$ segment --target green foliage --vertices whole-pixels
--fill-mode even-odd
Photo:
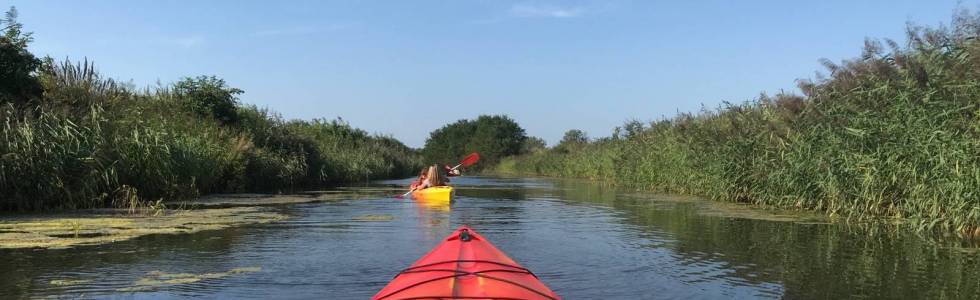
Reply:
[[[383,136],[370,136],[364,131],[353,127],[339,119],[330,121],[319,119],[315,119],[311,121],[293,121],[286,124],[290,131],[302,137],[309,137],[315,148],[322,154],[323,164],[320,169],[315,170],[322,181],[344,182],[357,181],[375,178],[387,178],[410,175],[412,171],[422,167],[422,160],[414,156],[414,151],[395,139]]]
[[[559,143],[556,147],[556,151],[563,151],[565,152],[578,149],[585,145],[589,143],[589,137],[584,131],[576,129],[572,129],[567,131],[566,131]]]
[[[226,124],[232,124],[238,121],[237,108],[237,100],[236,95],[243,93],[240,89],[228,87],[224,80],[213,76],[199,76],[195,78],[186,78],[176,83],[173,87],[173,93],[189,110],[199,114],[204,117],[212,117]]]
[[[573,147],[564,146],[580,140],[567,133],[564,142],[550,151],[506,159],[498,168],[504,172],[594,179],[661,191],[696,194],[719,200],[823,211],[832,216],[851,219],[894,218],[921,229],[980,236],[980,136],[980,41],[980,17],[960,12],[954,19],[952,29],[909,28],[909,47],[902,48],[892,41],[884,41],[891,51],[884,51],[881,42],[867,41],[862,57],[836,64],[825,61],[830,77],[800,83],[804,96],[782,94],[740,104],[727,104],[721,108],[645,124],[629,121],[611,137]]]
[[[28,32],[23,32],[23,25],[17,21],[18,13],[15,7],[11,6],[5,14],[3,20],[0,20],[0,26],[2,26],[3,34],[3,38],[4,38],[13,45],[25,50],[28,44],[33,41],[32,33]]]
[[[237,108],[242,119],[236,126],[225,125],[212,118],[201,118],[187,110],[181,103],[167,97],[165,91],[158,94],[137,95],[109,102],[95,94],[84,95],[98,100],[84,113],[51,112],[41,106],[27,111],[6,105],[0,113],[3,128],[0,137],[0,195],[0,210],[35,210],[52,208],[123,207],[130,205],[132,192],[148,201],[185,198],[213,192],[276,192],[375,179],[408,176],[423,165],[420,156],[403,144],[389,137],[376,137],[338,121],[283,121],[278,116],[252,106]],[[70,94],[69,92],[51,90],[45,94]],[[87,90],[70,84],[69,89]]]
[[[469,120],[460,120],[456,122],[449,124],[430,133],[430,137],[426,141],[425,145],[422,150],[423,155],[427,161],[447,163],[455,160],[459,157],[472,149],[467,149],[470,138],[475,130],[475,124]]]
[[[423,149],[424,156],[428,161],[446,164],[452,164],[471,152],[478,152],[481,156],[482,165],[487,166],[495,164],[502,157],[519,154],[527,138],[523,129],[513,120],[506,116],[495,116],[483,115],[474,120],[461,120],[447,125],[432,132]]]
[[[274,113],[252,106],[239,106],[235,98],[242,90],[228,87],[224,80],[211,76],[187,78],[171,86],[164,86],[154,90],[138,91],[101,76],[90,61],[57,63],[48,58],[39,70],[23,69],[18,73],[36,84],[39,91],[31,99],[16,93],[7,93],[0,108],[0,210],[39,210],[55,208],[133,207],[216,192],[278,192],[383,178],[406,177],[422,166],[421,156],[397,140],[386,136],[372,136],[341,121],[286,121]],[[22,57],[32,56],[24,48],[30,35],[22,35],[13,10],[3,24],[14,24],[0,40],[4,47],[13,45]],[[0,78],[0,93],[23,87],[19,79],[3,74]],[[1,55],[1,64],[19,63]]]
[[[17,22],[17,10],[12,7],[6,13],[4,19],[0,21],[0,27],[3,31],[0,41],[0,104],[5,103],[23,104],[38,97],[41,90],[38,81],[33,75],[42,62],[27,50],[28,44],[32,41],[31,33],[23,33],[21,24]]]
[[[87,114],[92,105],[112,104],[129,98],[134,95],[129,89],[109,78],[102,78],[95,68],[94,64],[86,59],[77,63],[73,63],[69,60],[58,63],[47,57],[40,69],[38,80],[43,88],[43,103],[38,103],[50,111],[58,111],[77,116],[83,116]]]
[[[529,136],[525,140],[522,144],[519,153],[533,153],[543,151],[547,149],[546,143],[542,138]]]

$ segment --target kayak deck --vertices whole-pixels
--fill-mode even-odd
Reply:
[[[518,264],[467,226],[462,226],[451,234],[432,250],[409,267],[401,272],[371,299],[387,299],[560,299],[556,294],[545,286],[533,273]]]

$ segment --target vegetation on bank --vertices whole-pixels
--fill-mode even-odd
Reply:
[[[0,23],[3,34],[0,38],[0,201],[0,210],[36,210],[56,208],[131,207],[143,205],[148,201],[180,199],[215,192],[272,192],[383,178],[407,176],[422,166],[421,156],[392,137],[371,135],[340,120],[285,120],[269,110],[238,103],[236,96],[243,92],[212,76],[186,78],[172,85],[140,90],[101,76],[90,62],[56,62],[50,58],[38,59],[26,49],[32,38],[16,20],[16,11],[12,8]]]
[[[472,167],[478,169],[495,165],[501,158],[530,152],[537,147],[544,147],[544,142],[539,138],[525,136],[525,130],[511,118],[501,115],[482,115],[474,120],[463,119],[434,130],[426,141],[422,153],[427,161],[453,165],[470,152],[478,152],[481,157],[481,163]]]
[[[498,172],[595,179],[668,192],[695,194],[719,200],[823,211],[832,216],[859,219],[887,217],[902,220],[920,230],[936,230],[980,237],[980,40],[980,15],[960,10],[949,27],[933,28],[910,26],[906,46],[892,41],[867,40],[862,56],[837,64],[824,60],[830,75],[798,82],[803,96],[787,94],[763,95],[753,101],[644,124],[634,120],[617,129],[611,137],[589,140],[581,131],[571,131],[561,143],[545,151],[505,159],[494,168]]]

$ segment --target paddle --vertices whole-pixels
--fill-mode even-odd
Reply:
[[[468,167],[476,163],[479,159],[480,158],[478,153],[475,152],[468,155],[461,160],[458,165],[454,166],[451,170],[455,170],[460,167]]]
[[[414,188],[412,189],[411,189],[407,192],[401,195],[396,195],[395,198],[401,199],[406,197],[417,189]]]
[[[474,152],[465,157],[460,161],[458,165],[454,166],[451,170],[455,170],[460,167],[468,167],[476,163],[480,158],[478,153]],[[407,192],[401,195],[396,195],[395,198],[404,198],[411,194],[411,193],[417,189],[412,189]]]

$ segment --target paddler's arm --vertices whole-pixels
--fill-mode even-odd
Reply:
[[[444,165],[444,169],[448,177],[460,176],[461,173],[459,169],[455,169],[448,166],[449,165]]]

